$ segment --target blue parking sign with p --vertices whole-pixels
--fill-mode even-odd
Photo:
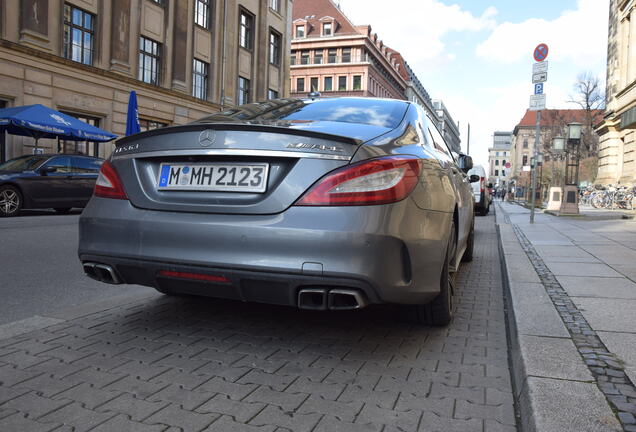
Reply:
[[[535,95],[539,95],[543,94],[543,83],[538,83],[534,85],[534,93]]]

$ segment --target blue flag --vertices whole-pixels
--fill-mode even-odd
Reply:
[[[126,136],[132,135],[140,132],[140,127],[138,115],[137,96],[135,91],[131,91],[129,98],[128,108],[127,115],[126,132]]]

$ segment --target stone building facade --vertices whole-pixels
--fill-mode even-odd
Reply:
[[[292,0],[4,0],[0,4],[0,107],[26,105],[39,103],[75,116],[119,135],[124,135],[129,92],[134,89],[138,95],[139,114],[142,129],[187,123],[226,106],[270,98],[288,96],[289,34]],[[70,143],[42,140],[38,143],[46,152],[67,151],[108,157],[114,144]],[[5,158],[33,152],[33,139],[6,135]]]
[[[586,123],[589,117],[596,119],[602,118],[602,110],[592,110],[589,114],[586,110],[578,109],[547,109],[541,111],[540,135],[539,144],[539,152],[543,152],[544,162],[550,162],[550,155],[543,150],[551,148],[552,138],[559,136],[566,137],[566,125],[573,122]],[[527,110],[520,122],[516,125],[513,131],[510,157],[511,167],[507,178],[512,179],[518,177],[524,170],[529,171],[531,162],[534,152],[536,129],[537,111]],[[583,132],[594,134],[593,130]]]
[[[461,153],[461,143],[459,126],[452,118],[449,111],[442,100],[433,100],[433,106],[437,115],[438,121],[438,127],[442,133],[446,141],[454,152]]]
[[[312,91],[317,91],[327,97],[338,96],[354,96],[405,99],[406,82],[399,70],[401,66],[393,51],[383,43],[368,25],[356,26],[347,17],[331,0],[294,0],[293,12],[291,52],[291,95],[297,97],[305,97]]]
[[[606,108],[603,120],[597,125],[596,130],[600,138],[597,183],[608,184],[636,184],[636,3],[631,0],[610,0],[606,95]]]
[[[508,176],[511,166],[511,149],[513,132],[497,131],[493,134],[493,146],[488,149],[489,152],[487,173],[488,177],[488,182],[494,185],[503,187],[507,184]],[[505,166],[510,163],[509,167]]]

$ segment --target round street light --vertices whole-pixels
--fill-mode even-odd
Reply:
[[[564,151],[565,149],[565,138],[563,137],[557,136],[559,137],[554,137],[552,142],[554,151],[559,153]]]
[[[571,140],[579,140],[581,139],[582,129],[583,124],[578,122],[568,123],[568,139]]]

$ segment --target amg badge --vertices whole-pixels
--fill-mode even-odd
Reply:
[[[285,147],[296,149],[304,149],[319,150],[335,152],[343,152],[343,149],[337,146],[324,145],[318,144],[296,143],[290,143]]]

